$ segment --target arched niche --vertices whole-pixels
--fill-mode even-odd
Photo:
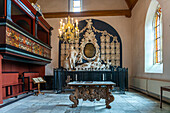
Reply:
[[[83,20],[79,21],[80,38],[78,41],[70,42],[69,44],[65,42],[60,42],[60,47],[59,56],[60,54],[59,62],[59,66],[63,67],[62,66],[62,63],[64,59],[67,55],[67,53],[70,47],[73,46],[76,51],[83,54],[83,58],[82,63],[84,63],[95,60],[98,57],[98,55],[104,64],[108,58],[110,63],[111,62],[113,67],[122,67],[122,44],[121,39],[118,33],[112,26],[105,22],[100,20],[94,19],[85,19],[87,20]],[[84,48],[87,46],[85,45],[90,43],[93,44],[95,49],[95,55],[91,58],[87,58],[85,54],[84,53]]]

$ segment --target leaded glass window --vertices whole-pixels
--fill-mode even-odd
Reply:
[[[162,10],[159,4],[157,7],[156,13],[155,11],[155,15],[153,21],[154,38],[154,64],[158,64],[162,63]]]
[[[73,12],[80,12],[81,10],[81,0],[72,0],[72,7],[71,7]]]

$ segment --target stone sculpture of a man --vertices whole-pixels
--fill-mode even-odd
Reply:
[[[73,46],[72,46],[69,52],[69,54],[67,58],[69,58],[70,64],[71,69],[74,69],[75,68],[76,58],[78,54],[76,50],[74,50]]]

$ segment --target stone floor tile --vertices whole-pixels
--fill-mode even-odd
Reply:
[[[111,108],[110,113],[125,113],[125,111],[123,110],[112,110]]]
[[[156,113],[154,111],[150,111],[149,109],[149,111],[141,110],[140,113]]]
[[[132,90],[133,91],[126,92],[126,94],[122,94],[114,93],[113,94],[115,98],[114,102],[110,103],[110,104],[112,108],[111,109],[107,109],[105,105],[105,101],[106,100],[102,99],[99,101],[89,102],[91,101],[83,101],[81,98],[79,101],[79,106],[75,108],[71,108],[71,105],[74,103],[69,100],[69,94],[51,94],[47,93],[44,95],[34,96],[30,96],[14,103],[2,108],[0,108],[0,113],[170,113],[170,105],[165,103],[163,103],[163,107],[164,108],[160,109],[159,104],[159,100],[156,100],[138,92],[136,92]]]
[[[53,109],[52,109],[50,113],[65,113],[66,109],[67,111],[68,106],[57,106]]]
[[[39,110],[35,112],[33,113],[50,113],[52,111],[50,110]]]
[[[136,110],[125,110],[125,113],[142,113],[140,111]]]
[[[123,110],[128,110],[126,111],[130,110],[128,111],[134,111],[138,110],[138,109],[132,106],[125,106],[127,107],[122,107]]]

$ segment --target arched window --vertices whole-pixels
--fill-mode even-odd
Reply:
[[[154,64],[158,63],[162,63],[162,10],[159,4],[157,7],[156,13],[155,11],[155,15],[153,21],[154,38],[154,47],[155,45],[154,50]]]
[[[160,5],[158,1],[156,0],[151,0],[150,7],[149,5],[148,11],[146,16],[145,27],[145,60],[145,72],[148,73],[163,73],[163,51],[162,46],[163,48],[162,41],[163,43],[162,33],[163,29],[162,28],[162,10]]]

